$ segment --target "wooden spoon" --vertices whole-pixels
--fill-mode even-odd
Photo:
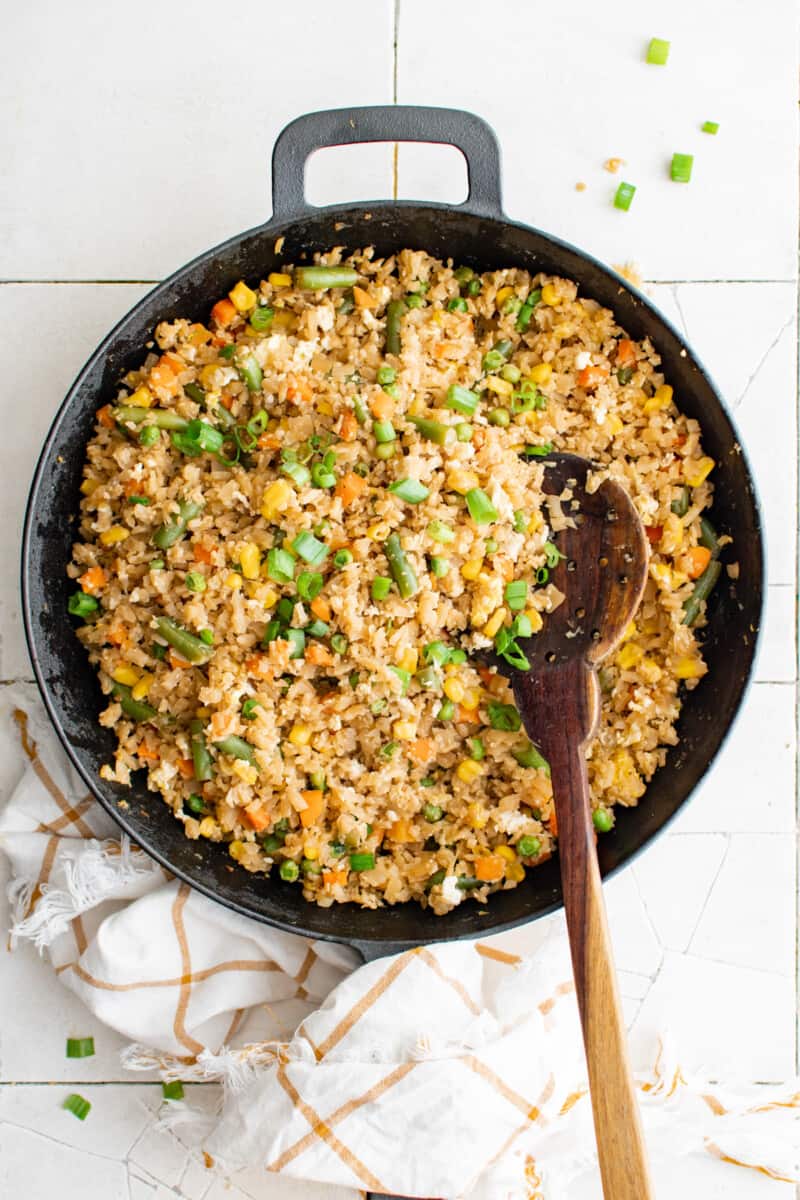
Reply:
[[[596,666],[618,646],[640,603],[647,575],[648,545],[640,519],[626,491],[609,480],[591,494],[585,489],[592,464],[573,455],[559,454],[545,458],[545,494],[562,497],[562,511],[577,524],[553,536],[564,557],[550,575],[553,582],[565,595],[565,600],[548,616],[540,633],[519,643],[531,665],[528,671],[513,669],[497,656],[491,660],[511,681],[524,728],[550,764],[557,822],[560,869],[576,990],[583,1031],[600,1168],[605,1200],[649,1200],[653,1193],[631,1073],[596,852],[596,841],[589,803],[585,749],[596,728],[601,702]]]

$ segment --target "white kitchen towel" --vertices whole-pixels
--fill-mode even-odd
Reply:
[[[594,1138],[565,936],[557,930],[527,962],[478,941],[421,948],[359,967],[353,951],[277,931],[227,911],[171,878],[125,838],[83,789],[39,713],[16,715],[30,766],[0,815],[0,845],[11,861],[12,936],[32,940],[49,958],[61,981],[79,995],[100,1020],[134,1041],[124,1058],[132,1069],[158,1068],[164,1078],[219,1079],[225,1086],[221,1115],[204,1124],[182,1105],[169,1105],[168,1121],[193,1124],[206,1152],[228,1169],[253,1166],[303,1179],[398,1195],[496,1200],[561,1200],[570,1180],[594,1164]],[[797,1085],[736,1092],[685,1074],[668,1046],[661,1046],[651,1074],[638,1080],[648,1146],[654,1159],[703,1152],[778,1179],[795,1180],[800,1142],[800,1092]]]

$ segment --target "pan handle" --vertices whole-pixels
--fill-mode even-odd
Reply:
[[[305,163],[312,153],[320,148],[370,142],[424,142],[452,145],[459,149],[466,160],[469,190],[466,202],[455,207],[479,215],[502,217],[499,146],[495,134],[483,119],[467,111],[434,107],[396,105],[326,110],[304,115],[291,122],[280,134],[274,146],[272,163],[273,220],[283,222],[314,212],[305,197],[304,180]]]

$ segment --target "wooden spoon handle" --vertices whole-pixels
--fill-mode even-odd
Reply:
[[[584,1039],[600,1169],[605,1200],[650,1200],[653,1196],[645,1145],[628,1056],[625,1031],[614,965],[589,804],[584,744],[570,738],[564,724],[558,733],[551,729],[548,748],[557,813],[560,866],[575,981]]]

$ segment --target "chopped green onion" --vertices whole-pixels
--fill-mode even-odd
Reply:
[[[670,174],[672,181],[684,183],[688,183],[691,178],[694,156],[688,154],[674,153],[672,157]]]
[[[411,679],[411,673],[403,668],[392,666],[389,668],[397,677],[400,681],[402,686],[401,695],[405,696],[407,692]]]
[[[311,470],[311,482],[317,487],[327,489],[334,487],[336,483],[336,477],[334,473],[326,468],[324,463],[313,463]]]
[[[318,596],[322,589],[324,584],[324,579],[322,575],[316,572],[301,572],[298,576],[296,582],[297,592],[301,599],[308,601],[312,601]]]
[[[410,478],[405,478],[389,485],[388,491],[397,496],[402,500],[411,504],[417,504],[427,499],[430,494],[429,489],[417,480]]]
[[[450,567],[450,563],[448,559],[438,556],[431,556],[429,560],[429,564],[431,572],[436,578],[441,578],[448,574]]]
[[[353,399],[353,410],[357,420],[358,424],[363,426],[368,421],[368,413],[363,403],[358,396]]]
[[[524,768],[532,768],[544,770],[548,777],[550,776],[550,769],[549,764],[539,751],[532,743],[528,742],[525,746],[512,750],[513,756],[519,765]]]
[[[292,648],[289,656],[290,660],[299,659],[304,657],[305,649],[305,633],[302,629],[288,628],[283,636],[285,640],[289,642]]]
[[[701,127],[701,131],[708,134],[715,135],[717,134],[720,126],[718,122],[710,121],[705,121]]]
[[[537,445],[526,445],[521,453],[523,457],[544,457],[553,452],[553,444],[548,442]]]
[[[66,1042],[66,1057],[76,1059],[94,1056],[95,1052],[94,1037],[86,1037],[84,1038],[68,1038]]]
[[[293,860],[287,859],[282,862],[279,869],[279,874],[281,879],[288,882],[293,882],[297,880],[299,876],[299,867]]]
[[[472,737],[467,739],[467,744],[469,756],[476,761],[482,761],[485,757],[485,748],[482,740],[478,737]]]
[[[528,858],[538,856],[541,850],[541,843],[540,839],[534,836],[527,835],[520,838],[516,846],[517,852],[520,856]]]
[[[99,608],[99,601],[93,596],[86,593],[81,590],[70,596],[68,602],[68,612],[72,615],[85,619]]]
[[[311,481],[311,473],[306,466],[298,462],[289,461],[282,463],[280,470],[292,479],[296,486],[300,487],[305,486]]]
[[[474,522],[479,525],[488,524],[498,520],[498,513],[488,496],[480,488],[474,488],[467,491],[465,498],[470,515]]]
[[[199,639],[205,644],[209,646],[213,645],[214,641],[214,632],[209,628],[204,628],[199,631]]]
[[[447,721],[452,720],[455,714],[455,705],[453,701],[446,699],[442,703],[436,715],[438,720]]]
[[[290,583],[294,577],[295,559],[288,551],[278,547],[273,547],[267,553],[267,573],[270,580],[277,583]]]
[[[545,565],[537,569],[535,576],[536,581],[540,586],[544,586],[549,581],[549,570]]]
[[[374,601],[381,601],[387,598],[391,590],[392,584],[392,580],[387,577],[377,576],[373,578],[371,585],[371,596]]]
[[[604,833],[610,832],[614,824],[614,816],[612,811],[605,807],[601,807],[594,810],[592,817],[593,824],[597,832]]]
[[[384,461],[394,457],[397,447],[396,441],[389,441],[391,442],[380,443],[375,446],[375,454],[378,459]]]
[[[248,720],[253,720],[255,717],[257,708],[262,707],[261,702],[254,698],[250,697],[245,700],[242,705],[241,712],[243,719]]]
[[[184,1090],[182,1082],[178,1080],[167,1082],[162,1082],[162,1091],[163,1099],[167,1101],[180,1101],[184,1099]]]
[[[435,667],[430,666],[417,671],[415,675],[415,679],[419,686],[427,690],[440,690],[441,686],[441,678]]]
[[[395,741],[391,741],[383,746],[380,751],[382,756],[388,759],[391,759],[399,748],[399,743]]]
[[[149,506],[153,503],[150,497],[139,495],[129,495],[127,498],[129,503],[136,505]]]
[[[529,520],[527,513],[523,510],[515,510],[513,516],[513,527],[516,532],[523,533],[527,531]]]
[[[220,349],[219,352],[221,357],[227,360],[232,359],[235,353],[235,346],[233,343],[229,343]]]
[[[427,525],[427,533],[436,542],[442,544],[448,544],[454,541],[455,537],[455,532],[447,525],[439,519],[434,519]]]
[[[422,811],[423,818],[430,823],[435,823],[441,820],[444,814],[441,806],[433,804],[426,804]]]
[[[415,595],[419,587],[417,577],[402,548],[399,537],[395,532],[388,536],[384,545],[384,551],[395,583],[402,598],[407,599]]]
[[[445,403],[448,408],[471,417],[475,413],[479,400],[478,394],[462,386],[453,384],[448,388]]]
[[[472,425],[468,423],[460,423],[455,426],[457,441],[464,443],[471,441],[474,430]]]
[[[614,207],[621,210],[625,211],[629,210],[636,191],[636,186],[626,182],[621,182],[616,191],[614,198]]]
[[[331,288],[351,288],[358,282],[359,276],[355,270],[346,266],[335,265],[333,266],[319,266],[299,267],[294,270],[294,287],[303,290],[327,290]]]
[[[437,421],[422,417],[409,417],[408,419],[416,428],[420,436],[439,445],[444,445],[453,437],[452,427]]]
[[[521,670],[529,669],[530,664],[526,656],[517,643],[515,628],[503,626],[498,630],[494,640],[494,647],[497,654],[511,666]]]
[[[647,63],[654,65],[666,65],[668,58],[671,44],[670,41],[655,37],[651,39],[648,48],[646,58]]]
[[[255,752],[253,747],[245,740],[235,735],[231,735],[223,739],[214,743],[216,749],[225,755],[248,762],[251,765],[255,765]]]
[[[430,663],[441,666],[446,664],[450,661],[451,653],[451,649],[443,642],[438,640],[428,644],[423,647],[423,658],[426,663]]]
[[[494,555],[498,550],[499,544],[495,538],[491,537],[486,539],[484,545],[485,553],[488,555]]]
[[[487,707],[489,722],[492,728],[499,731],[516,732],[521,728],[521,718],[516,708],[512,705],[504,704],[494,701],[490,701]]]
[[[368,852],[361,853],[354,853],[349,856],[351,870],[358,873],[371,870],[375,867],[375,857],[374,853]]]
[[[353,560],[353,555],[351,551],[347,549],[341,549],[334,554],[333,561],[334,564],[339,570],[350,564]]]
[[[66,1110],[70,1112],[80,1120],[83,1121],[91,1110],[91,1106],[90,1102],[78,1094],[70,1094],[63,1103],[62,1107]]]
[[[393,442],[396,438],[397,434],[391,421],[376,421],[373,422],[373,433],[377,443],[382,444]]]
[[[314,566],[320,565],[325,559],[329,552],[329,547],[307,531],[301,531],[292,542],[292,549],[305,561]]]
[[[249,318],[250,325],[256,330],[261,332],[267,329],[274,319],[274,309],[267,305],[258,305],[253,311]]]
[[[401,326],[402,318],[407,310],[406,303],[402,300],[392,300],[387,306],[385,341],[386,352],[398,356],[401,351]]]
[[[346,653],[348,646],[347,638],[343,634],[337,633],[332,635],[330,641],[331,647],[336,654],[343,655]]]
[[[555,568],[560,560],[567,557],[560,552],[555,544],[548,541],[543,548],[545,556],[546,564],[549,568]]]
[[[504,595],[505,601],[511,611],[520,611],[524,609],[527,600],[528,586],[526,582],[522,580],[513,580],[505,584]]]

